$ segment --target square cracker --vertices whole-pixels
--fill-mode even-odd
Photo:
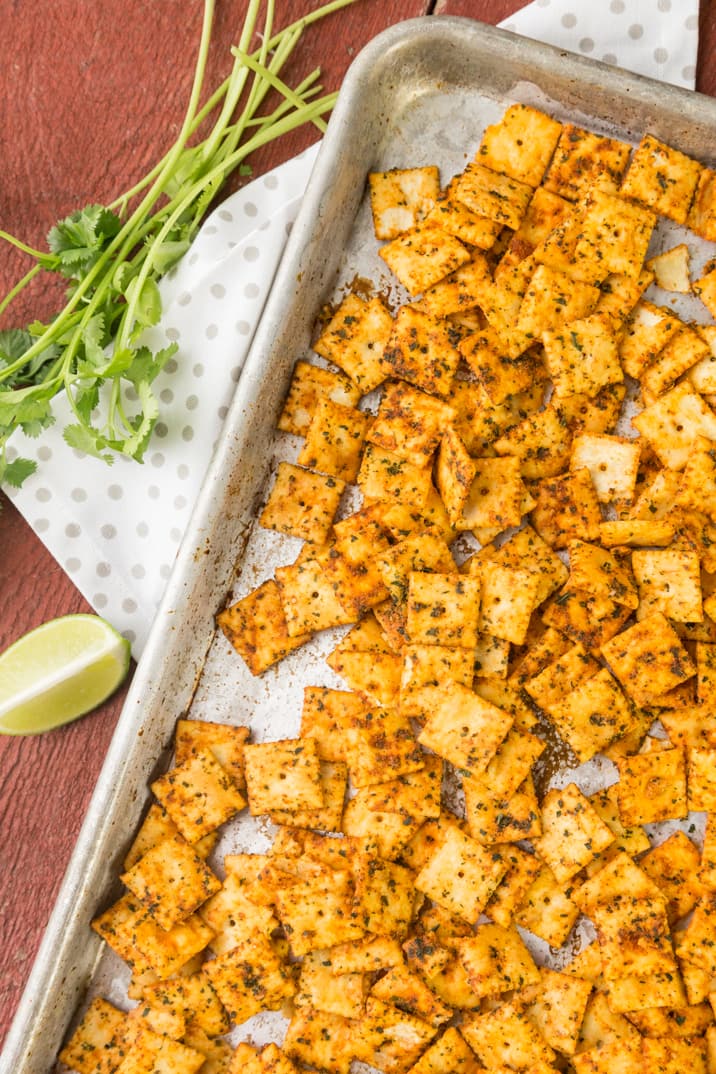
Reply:
[[[455,425],[449,425],[444,432],[437,455],[435,467],[435,481],[438,492],[452,526],[468,528],[463,513],[469,498],[478,467],[477,463],[471,456]]]
[[[506,928],[512,924],[514,913],[521,904],[530,885],[542,867],[540,860],[532,853],[514,845],[509,848],[504,847],[501,852],[507,860],[508,868],[485,910],[486,916],[492,921]]]
[[[703,621],[702,598],[699,557],[692,548],[672,547],[657,549],[636,549],[632,555],[632,565],[639,592],[638,619],[643,619],[655,612],[661,612],[673,622],[689,623]]]
[[[493,893],[506,869],[506,863],[490,849],[484,847],[465,834],[455,824],[449,824],[442,837],[415,878],[415,888],[465,921],[474,924]]]
[[[287,462],[279,462],[275,482],[266,504],[259,518],[261,526],[313,543],[322,544],[327,537],[346,483],[338,477],[327,474],[319,474]]]
[[[358,856],[354,870],[355,884],[355,897],[362,923],[369,934],[403,940],[408,934],[414,914],[415,896],[412,871],[404,865],[385,861],[372,850]]]
[[[301,738],[312,737],[316,739],[319,757],[323,760],[338,762],[345,761],[346,757],[343,728],[361,716],[369,706],[363,698],[353,692],[337,690],[318,686],[306,686],[304,692],[300,734]]]
[[[359,554],[354,556],[350,553],[359,553],[349,538],[338,542],[327,551],[319,560],[321,568],[328,579],[339,602],[353,619],[359,619],[366,611],[384,601],[389,595],[383,583],[379,568],[375,560],[375,554],[362,559]],[[355,544],[359,544],[361,538],[357,537]]]
[[[398,652],[382,652],[355,650],[339,645],[326,658],[327,663],[370,707],[377,706],[393,707],[398,703],[402,672],[402,659]]]
[[[487,1069],[502,1070],[532,1071],[544,1074],[555,1069],[552,1065],[555,1055],[553,1049],[548,1045],[522,1005],[513,1000],[485,1013],[471,1014],[465,1018],[461,1027],[461,1032]]]
[[[248,727],[211,721],[188,719],[178,719],[175,734],[175,763],[180,764],[204,748],[208,748],[226,771],[230,774],[240,789],[244,790],[243,761],[243,749],[250,736],[250,731]]]
[[[465,263],[470,260],[470,252],[459,240],[431,222],[423,221],[410,230],[402,234],[379,249],[378,253],[412,297],[420,295]]]
[[[366,499],[390,501],[419,509],[425,505],[432,487],[432,474],[430,465],[418,466],[404,458],[369,442],[366,445],[357,478],[357,483]]]
[[[162,929],[133,895],[127,894],[92,922],[92,927],[123,960],[138,974],[151,970],[161,979],[172,977],[196,955],[205,949],[215,935],[196,913],[168,930]]]
[[[629,732],[634,722],[631,708],[616,681],[607,669],[603,668],[580,684],[571,692],[550,707],[549,714],[560,735],[570,745],[581,764],[604,750],[613,740]]]
[[[326,398],[343,406],[354,407],[359,401],[361,394],[360,388],[341,372],[327,369],[299,358],[294,368],[291,384],[277,427],[282,431],[296,435],[305,436],[318,403],[322,399]]]
[[[275,574],[288,630],[289,636],[304,636],[309,633],[355,622],[357,617],[353,611],[347,611],[339,601],[328,578],[323,570],[320,557],[313,556],[276,569]]]
[[[305,441],[297,460],[300,465],[332,477],[338,482],[354,482],[358,472],[364,442],[371,418],[360,410],[337,403],[326,396],[318,401],[309,426],[305,433]]]
[[[473,684],[475,656],[474,649],[449,647],[441,645],[407,644],[403,650],[403,668],[400,686],[400,710],[408,716],[419,715],[423,710],[420,698],[422,688],[426,686],[438,686],[448,682],[456,682],[469,687]]]
[[[623,606],[609,597],[599,596],[587,590],[576,589],[568,583],[559,594],[551,598],[542,614],[542,622],[557,629],[590,651],[596,651],[603,647],[606,642],[618,633],[632,614],[632,610]]]
[[[535,595],[535,602],[538,606],[556,589],[567,580],[568,570],[559,558],[550,547],[529,524],[526,524],[497,549],[490,547],[486,558],[491,564],[522,569],[534,574],[537,579],[537,589]]]
[[[296,877],[289,882],[277,884],[275,895],[276,913],[286,934],[293,956],[300,958],[310,952],[361,939],[366,931],[355,903],[353,878],[348,869],[336,870],[324,867],[303,876]]]
[[[522,479],[520,458],[515,455],[504,457],[473,459],[474,474],[459,523],[460,528],[476,530],[494,530],[498,533],[512,526],[519,526],[523,515],[534,505]]]
[[[295,985],[286,967],[277,954],[270,940],[259,934],[254,935],[240,942],[231,950],[206,963],[204,969],[214,989],[227,1010],[233,1022],[239,1024],[263,1010],[278,1010],[295,992]]]
[[[486,219],[455,199],[453,195],[455,185],[453,181],[431,210],[427,217],[428,223],[433,223],[466,244],[481,250],[490,250],[503,227],[500,222]],[[472,285],[477,281],[484,282],[486,276],[480,271],[474,275],[470,270],[472,262],[467,263],[429,291],[433,292],[444,289],[441,296],[446,299],[452,291],[452,297],[442,308],[442,315],[461,312],[479,305],[479,294]],[[423,301],[432,312],[438,313],[438,295],[427,292],[423,296]],[[463,268],[469,270],[461,280]]]
[[[255,816],[283,809],[318,809],[325,805],[320,773],[320,764],[315,737],[309,737],[304,739],[291,739],[251,744],[245,746],[245,771],[250,812]]]
[[[555,550],[566,548],[571,540],[598,541],[602,517],[598,496],[588,468],[575,466],[570,472],[540,481],[533,490],[536,503],[531,513],[530,520],[538,535]]]
[[[623,274],[635,278],[640,275],[656,220],[654,213],[614,194],[596,190],[591,193],[585,209],[581,232],[575,248],[574,261],[598,266],[598,277],[601,281],[611,274]]]
[[[161,1073],[170,1071],[174,1074],[195,1074],[206,1062],[206,1055],[201,1051],[173,1039],[163,1033],[156,1033],[147,1026],[143,1026],[137,1038],[125,1047],[120,1065],[114,1068],[118,1074],[144,1074],[148,1071]]]
[[[651,134],[645,134],[634,153],[621,187],[621,193],[624,197],[631,198],[680,224],[686,223],[692,199],[696,190],[702,168],[700,163],[660,141]]]
[[[645,438],[664,466],[677,470],[683,469],[702,437],[709,441],[716,441],[716,414],[691,387],[687,380],[678,384],[644,409],[632,419],[632,423]]]
[[[485,129],[476,159],[483,165],[533,187],[539,187],[561,133],[562,125],[547,114],[525,104],[514,104],[509,106],[499,121]]]
[[[477,1074],[480,1066],[474,1054],[456,1028],[451,1026],[426,1050],[417,1062],[411,1069],[412,1074]]]
[[[460,353],[495,406],[503,403],[508,397],[528,388],[545,372],[539,351],[531,347],[533,341],[517,332],[499,331],[488,324],[482,329],[467,336],[458,346]]]
[[[514,917],[515,924],[530,931],[552,947],[560,947],[566,940],[580,913],[579,908],[570,896],[575,892],[572,886],[558,882],[549,867],[544,865],[528,888],[523,900],[516,910]]]
[[[616,792],[622,821],[627,827],[667,820],[684,818],[688,812],[686,788],[686,771],[683,751],[679,749],[661,749],[645,754],[640,754],[617,759],[620,777]]]
[[[696,330],[685,324],[679,331],[674,334],[652,363],[644,371],[641,376],[642,391],[645,399],[651,399],[663,393],[679,378],[702,361],[711,357],[711,348]]]
[[[259,675],[308,640],[310,634],[289,634],[288,627],[279,589],[275,581],[271,579],[217,615],[217,623],[229,641],[246,662],[252,674]]]
[[[592,913],[597,932],[602,962],[602,972],[606,981],[622,980],[631,976],[677,972],[677,968],[672,947],[664,900],[660,897],[635,899],[625,896],[618,905],[600,904]]]
[[[367,788],[364,793],[364,800],[370,811],[395,813],[407,818],[423,820],[438,818],[441,814],[441,793],[444,765],[440,758],[426,753],[423,757],[424,765],[422,769]]]
[[[385,172],[370,172],[368,181],[375,236],[379,239],[392,239],[413,227],[423,219],[434,205],[439,193],[439,171],[436,165],[403,169],[395,168]]]
[[[417,466],[423,466],[430,460],[442,437],[445,429],[456,415],[453,408],[432,396],[403,382],[391,382],[385,386],[378,412],[373,421],[368,436],[369,441]]]
[[[452,340],[449,329],[444,321],[412,305],[402,305],[398,312],[381,358],[381,367],[385,377],[393,377],[405,380],[426,392],[444,396],[449,390],[461,357]]]
[[[517,457],[520,461],[520,472],[525,480],[539,479],[563,473],[568,464],[572,435],[569,427],[552,400],[540,411],[527,415],[494,441],[493,447],[499,455]]]
[[[514,719],[510,714],[486,701],[471,690],[456,683],[433,688],[425,688],[421,696],[424,705],[425,723],[418,737],[419,742],[459,768],[478,775],[484,771],[511,727]]]
[[[632,148],[629,144],[585,130],[571,123],[565,123],[544,181],[544,188],[571,201],[579,201],[589,191],[594,189],[616,194]]]
[[[221,766],[210,751],[204,749],[180,765],[175,767],[152,783],[151,789],[176,825],[183,837],[190,843],[194,843],[217,828],[246,805],[246,801],[228,774]]]
[[[382,352],[392,330],[393,319],[379,297],[375,296],[367,300],[353,293],[348,293],[314,344],[314,351],[341,368],[364,394],[381,384],[386,377],[380,362]]]
[[[465,778],[463,784],[467,822],[470,834],[477,842],[488,846],[498,842],[506,852],[506,846],[539,836],[542,831],[539,806],[532,777],[528,775],[509,798],[501,798],[485,791],[483,778]]]
[[[592,983],[573,975],[559,972],[544,966],[540,970],[540,989],[536,999],[529,1004],[528,1010],[531,1018],[535,1022],[547,1043],[557,1051],[568,1056],[573,1055],[576,1050],[588,1000],[592,990]]]
[[[122,1042],[126,1032],[126,1014],[104,999],[97,996],[91,1003],[69,1040],[60,1053],[59,1058],[62,1063],[81,1074],[113,1074],[122,1057]]]
[[[416,742],[408,718],[401,713],[375,707],[368,711],[345,731],[347,747],[347,760],[353,785],[360,788],[380,784],[423,769],[424,765],[424,754]]]
[[[683,324],[673,312],[642,299],[633,308],[619,342],[619,358],[625,372],[636,379],[650,366],[668,343],[681,329]]]
[[[421,535],[406,537],[380,556],[379,562],[384,581],[390,592],[394,604],[403,605],[408,597],[409,579],[411,572],[435,572],[449,574],[455,573],[455,562],[446,541],[429,530]]]
[[[696,668],[673,627],[661,612],[655,612],[616,636],[602,646],[602,654],[627,693],[639,705],[648,705],[659,697],[688,679],[696,673]]]
[[[539,707],[549,714],[555,709],[559,709],[565,696],[573,691],[582,683],[596,674],[600,669],[598,661],[579,644],[569,646],[565,639],[560,638],[566,646],[565,650],[558,654],[556,659],[552,659],[553,653],[548,654],[547,662],[543,667],[529,669],[535,673],[525,678],[526,671],[521,669],[520,681],[526,691]]]
[[[538,603],[539,579],[534,572],[517,567],[504,566],[488,560],[480,571],[482,586],[482,601],[481,630],[489,635],[516,645],[522,645],[525,641],[532,613]]]
[[[542,835],[533,841],[536,852],[549,867],[559,883],[566,883],[614,841],[614,835],[576,785],[571,783],[563,789],[553,789],[546,794],[542,804]]]
[[[698,875],[700,862],[700,855],[697,847],[684,832],[677,830],[661,843],[650,849],[639,861],[640,868],[647,873],[662,892],[666,900],[667,914],[672,925],[691,911],[699,900],[703,891]]]
[[[570,463],[570,471],[587,470],[593,484],[600,504],[615,501],[628,504],[633,498],[641,453],[641,445],[633,439],[607,434],[583,434],[574,438]]]
[[[622,383],[623,375],[618,356],[617,342],[609,318],[602,314],[594,314],[589,317],[572,321],[559,329],[542,333],[546,365],[553,380],[555,393],[560,397],[582,393],[594,397],[604,385]]]
[[[543,332],[558,329],[562,325],[576,319],[586,317],[592,312],[600,296],[598,288],[589,283],[577,281],[562,271],[539,264],[530,280],[520,307],[516,326],[519,331],[540,338]]]
[[[177,922],[190,916],[213,894],[221,889],[221,882],[190,845],[178,837],[165,840],[153,847],[120,878],[125,885],[148,909],[162,928],[169,929]]]
[[[411,643],[466,648],[474,648],[477,641],[477,633],[480,614],[480,580],[465,577],[459,574],[442,574],[431,572],[412,572],[409,577],[407,609],[407,628]]]
[[[617,603],[633,609],[638,607],[639,602],[634,579],[627,560],[621,555],[609,552],[597,544],[574,540],[569,543],[570,572],[569,577],[570,587],[583,590],[598,596],[610,597]]]
[[[421,822],[395,813],[372,810],[366,802],[366,789],[362,789],[346,802],[341,827],[345,836],[358,840],[363,845],[370,845],[374,847],[381,858],[392,861],[403,858],[410,841],[421,827]]]
[[[533,192],[532,187],[523,182],[498,173],[480,162],[476,161],[469,164],[465,170],[453,183],[454,198],[479,215],[513,229],[517,229],[526,211]]]
[[[494,923],[483,923],[477,926],[476,935],[458,941],[457,953],[466,970],[471,985],[480,997],[496,997],[503,993],[539,983],[539,971],[515,927],[503,927]]]

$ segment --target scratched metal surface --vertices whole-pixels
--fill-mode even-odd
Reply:
[[[88,927],[92,918],[118,897],[120,864],[149,798],[148,783],[167,766],[175,720],[183,714],[251,725],[255,741],[293,735],[298,727],[303,685],[314,683],[341,685],[322,660],[335,641],[336,631],[324,633],[256,680],[214,627],[214,615],[230,599],[243,595],[295,555],[298,545],[254,524],[277,458],[296,458],[297,441],[273,431],[296,358],[309,353],[312,327],[321,305],[340,296],[356,275],[374,280],[389,299],[402,299],[382,270],[364,196],[365,178],[371,169],[439,162],[444,182],[474,155],[484,126],[498,117],[508,102],[518,100],[635,142],[645,129],[709,164],[705,147],[716,146],[716,101],[629,74],[465,19],[435,17],[409,21],[390,28],[362,52],[349,72],[237,391],[210,473],[121,718],[66,877],[0,1065],[3,1074],[44,1074],[53,1069],[57,1051],[84,998],[98,992],[122,1006],[126,974]],[[263,850],[267,831],[243,816],[221,839],[218,856],[233,848]],[[258,1043],[275,1033],[275,1019],[260,1017],[247,1028]]]

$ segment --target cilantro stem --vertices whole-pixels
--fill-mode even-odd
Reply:
[[[19,239],[13,236],[0,228],[0,239],[3,239],[23,252],[37,259],[46,258],[47,254],[28,245]]]
[[[0,303],[0,316],[7,309],[14,299],[31,281],[41,270],[41,265],[35,264],[10,290]],[[4,370],[0,368],[0,381],[2,378],[2,373]],[[22,361],[24,365],[26,360],[23,355]]]

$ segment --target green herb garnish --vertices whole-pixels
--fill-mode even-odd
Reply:
[[[37,468],[29,459],[7,460],[7,442],[18,428],[33,437],[53,423],[52,398],[65,391],[76,420],[65,428],[63,436],[70,445],[112,463],[115,452],[141,461],[160,412],[151,384],[178,347],[175,343],[154,353],[139,342],[143,330],[159,321],[162,307],[157,282],[186,252],[215,196],[231,173],[251,174],[245,160],[253,151],[309,121],[324,132],[324,118],[335,103],[336,93],[320,96],[318,68],[292,90],[279,77],[306,26],[354,1],[332,0],[279,32],[273,32],[274,0],[268,0],[260,29],[261,48],[248,52],[258,21],[262,0],[251,0],[237,46],[232,51],[234,62],[230,75],[200,106],[216,0],[204,0],[202,31],[190,97],[180,133],[167,153],[140,182],[107,206],[90,205],[61,220],[48,234],[48,251],[37,250],[1,230],[0,236],[34,259],[34,265],[0,302],[0,315],[41,270],[64,276],[70,284],[66,306],[47,324],[35,322],[26,328],[0,332],[0,482],[18,486]],[[281,101],[270,113],[260,111],[270,91],[278,91]],[[196,135],[216,115],[209,133],[200,140]]]

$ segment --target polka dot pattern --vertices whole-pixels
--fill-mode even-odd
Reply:
[[[579,54],[600,58],[604,62],[678,85],[693,89],[698,32],[698,0],[631,0],[534,0],[504,23],[505,28],[552,44]]]
[[[10,490],[10,496],[89,602],[129,638],[135,657],[140,656],[225,418],[277,264],[294,221],[316,154],[316,146],[240,190],[217,209],[200,231],[189,254],[160,282],[164,312],[161,323],[146,332],[145,343],[156,350],[175,340],[180,348],[154,383],[161,414],[143,467],[119,458],[111,467],[66,446],[60,430],[74,419],[61,398],[55,406],[57,422],[36,441],[22,441],[22,451],[36,457],[40,468],[20,490]],[[535,0],[502,24],[508,30],[693,89],[698,38],[698,0],[608,0]],[[137,399],[133,388],[127,398]]]

